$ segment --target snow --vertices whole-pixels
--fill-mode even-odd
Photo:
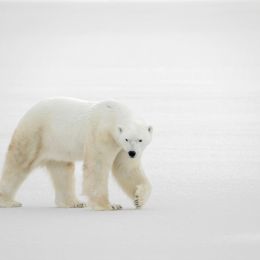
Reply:
[[[260,209],[260,83],[260,4],[256,2],[194,2],[160,3],[109,3],[104,2],[94,3],[16,3],[0,2],[0,163],[3,164],[5,152],[12,133],[19,119],[28,108],[43,98],[53,96],[70,96],[95,100],[113,98],[124,102],[154,125],[155,133],[153,142],[144,154],[144,166],[153,186],[152,196],[144,209],[134,210],[132,203],[121,191],[112,179],[110,183],[111,202],[123,204],[125,210],[114,212],[97,212],[86,209],[58,209],[54,207],[51,183],[45,171],[41,168],[32,173],[17,194],[17,198],[25,207],[16,209],[0,209],[0,258],[9,260],[22,259],[152,259],[179,259],[219,260],[260,259]],[[77,190],[80,197],[81,176],[81,164],[77,164]]]

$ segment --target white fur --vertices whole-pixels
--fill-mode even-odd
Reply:
[[[55,202],[58,207],[81,207],[85,206],[78,201],[75,195],[74,178],[74,162],[80,160],[84,162],[84,168],[83,193],[88,197],[90,206],[94,209],[100,210],[121,209],[120,205],[110,204],[108,197],[108,176],[111,169],[118,183],[127,194],[134,202],[137,208],[142,207],[150,195],[150,185],[144,174],[141,164],[141,156],[144,149],[150,142],[152,137],[152,128],[139,119],[134,118],[131,112],[124,105],[114,101],[107,101],[95,103],[71,98],[54,98],[40,102],[27,112],[17,126],[8,149],[2,177],[0,184],[0,207],[11,207],[22,206],[19,202],[14,201],[14,195],[31,170],[39,166],[46,166],[51,176],[55,190]],[[130,158],[128,151],[136,152],[135,158]]]

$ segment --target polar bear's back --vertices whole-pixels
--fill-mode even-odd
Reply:
[[[66,158],[69,160],[81,160],[83,155],[87,130],[98,122],[101,124],[115,124],[118,118],[122,118],[125,119],[129,113],[128,109],[123,105],[117,102],[113,101],[91,102],[83,100],[71,98],[50,98],[42,101],[32,107],[24,116],[18,125],[16,133],[23,136],[35,136],[35,133],[41,133],[41,142],[43,145],[45,152],[50,157],[44,159],[53,159],[58,160],[62,158]],[[101,129],[105,125],[100,125]]]
[[[67,156],[71,160],[81,159],[83,151],[85,134],[88,120],[89,112],[94,103],[70,98],[51,98],[42,101],[33,106],[21,119],[14,133],[13,138],[20,140],[27,140],[26,143],[35,142],[40,142],[43,149],[49,158],[43,158],[46,159],[54,159],[58,160]]]
[[[79,99],[58,97],[60,98],[51,98],[43,100],[36,104],[27,112],[23,118],[25,120],[29,119],[34,121],[51,120],[55,120],[60,119],[59,121],[65,119],[70,120],[76,117],[86,115],[91,108],[95,104],[94,102],[84,101]]]
[[[46,120],[50,123],[65,121],[69,121],[70,124],[75,121],[77,122],[84,117],[85,122],[87,117],[88,118],[94,113],[96,118],[98,115],[105,116],[111,116],[113,115],[118,118],[123,118],[127,117],[131,114],[128,108],[123,104],[116,101],[111,100],[107,100],[99,102],[89,101],[80,99],[63,97],[56,98],[51,98],[41,101],[32,107],[25,115],[22,120],[30,120],[37,121],[41,122]]]

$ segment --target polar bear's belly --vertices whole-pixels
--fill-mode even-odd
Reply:
[[[59,144],[55,143],[48,150],[46,154],[46,159],[50,160],[63,161],[76,161],[83,160],[84,148],[84,146],[83,145],[79,146],[67,146],[63,144]]]
[[[74,161],[83,160],[84,148],[84,144],[74,143],[66,141],[58,140],[56,140],[51,143],[49,143],[45,150],[45,159],[49,160],[64,161]]]
[[[62,131],[56,131],[49,133],[46,134],[44,142],[45,146],[45,156],[44,156],[47,160],[68,161],[74,161],[83,160],[85,142],[85,138],[80,132],[76,131],[71,131],[67,128],[68,129],[64,128],[66,129]]]

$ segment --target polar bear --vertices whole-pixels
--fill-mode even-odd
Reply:
[[[109,203],[108,193],[108,177],[111,170],[116,180],[123,190],[133,201],[137,209],[142,207],[150,195],[151,186],[143,170],[141,163],[142,152],[151,141],[153,129],[142,120],[135,118],[128,108],[124,105],[115,101],[89,102],[84,100],[69,98],[51,98],[40,102],[31,108],[20,121],[14,133],[7,152],[0,185],[0,207],[18,207],[22,204],[14,200],[15,194],[22,183],[31,171],[37,167],[42,166],[46,167],[51,177],[55,191],[55,202],[58,207],[84,207],[85,203],[80,203],[75,195],[74,166],[75,161],[83,161],[83,194],[88,197],[89,206],[96,210],[104,210],[121,209],[121,205]]]

